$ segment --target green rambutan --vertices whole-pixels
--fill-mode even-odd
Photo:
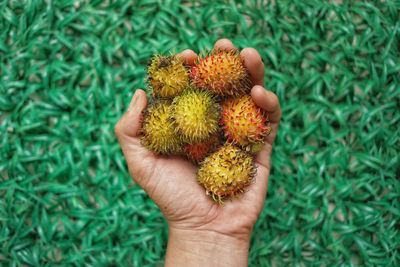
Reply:
[[[142,133],[141,142],[146,148],[159,154],[178,154],[181,150],[183,143],[180,137],[176,134],[174,122],[171,118],[172,108],[170,103],[164,102],[156,102],[149,106],[145,112],[141,132]]]
[[[203,58],[199,58],[198,62],[191,68],[190,74],[194,85],[199,88],[204,88],[220,96],[237,96],[249,92],[251,88],[251,83],[248,71],[247,70],[239,53],[236,51],[215,50]]]
[[[197,90],[190,88],[180,95],[174,98],[172,106],[173,108],[172,116],[175,122],[176,128],[176,132],[181,135],[184,140],[189,143],[198,142],[205,140],[218,131],[219,125],[219,107],[214,98],[209,92]]]
[[[239,148],[229,143],[227,143],[215,152],[203,160],[197,174],[198,181],[206,190],[207,194],[211,195],[214,200],[221,203],[226,199],[233,197],[243,192],[246,187],[251,184],[256,174],[256,169],[254,164],[253,157]]]
[[[148,79],[151,86],[153,90],[153,96],[163,98],[170,98],[175,96],[181,93],[189,84],[189,73],[182,59],[176,56],[167,56],[155,55],[151,60],[148,69]]]
[[[263,143],[266,136],[271,132],[271,127],[267,126],[268,120],[267,116],[263,109],[258,107],[249,95],[227,99],[221,103],[222,110],[221,111],[221,124],[225,135],[228,141],[237,144],[242,147],[245,147],[247,151],[258,152],[257,150],[261,149]]]

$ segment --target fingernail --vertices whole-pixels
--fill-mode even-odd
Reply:
[[[265,88],[262,86],[258,84],[253,87],[261,88],[258,90],[261,90],[265,92]]]
[[[135,91],[135,92],[128,107],[128,112],[132,111],[134,108],[136,104],[138,99],[138,95],[139,95],[137,91]]]

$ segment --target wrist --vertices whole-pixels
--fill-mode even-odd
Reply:
[[[247,266],[248,255],[250,236],[246,236],[236,237],[213,231],[203,230],[188,230],[170,227],[167,253],[165,262],[165,266],[233,266]]]

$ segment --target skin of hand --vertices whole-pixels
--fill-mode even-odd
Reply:
[[[148,105],[145,91],[137,89],[126,112],[115,126],[115,131],[128,165],[129,171],[135,182],[141,186],[160,208],[169,224],[169,240],[166,258],[166,266],[246,266],[248,253],[250,236],[254,225],[263,207],[266,196],[272,148],[277,132],[281,116],[281,111],[278,97],[273,93],[264,89],[264,65],[258,52],[252,48],[245,48],[240,53],[249,72],[253,83],[251,95],[256,104],[268,113],[272,132],[267,138],[262,150],[258,154],[255,159],[257,170],[255,182],[248,187],[247,192],[240,197],[231,201],[227,201],[222,206],[216,203],[205,193],[205,189],[197,183],[196,176],[197,167],[184,158],[175,156],[169,157],[156,155],[142,146],[138,135],[141,126],[142,112]],[[188,65],[193,65],[198,56],[191,50],[186,50],[177,55],[183,58]],[[221,39],[215,43],[214,48],[219,49],[231,50],[236,49],[228,39]]]

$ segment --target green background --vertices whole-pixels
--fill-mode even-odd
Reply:
[[[0,176],[0,266],[152,266],[162,264],[166,246],[167,232],[166,224],[158,209],[140,188],[132,183],[113,130],[114,125],[126,108],[135,88],[145,88],[145,66],[152,53],[177,52],[189,47],[197,52],[210,48],[219,37],[231,38],[239,48],[250,46],[259,50],[266,65],[266,87],[278,95],[284,111],[272,160],[273,166],[266,205],[254,229],[249,259],[250,266],[352,266],[400,266],[399,200],[400,102],[400,1],[215,1],[188,2],[143,0],[77,1],[3,0],[0,4]]]

